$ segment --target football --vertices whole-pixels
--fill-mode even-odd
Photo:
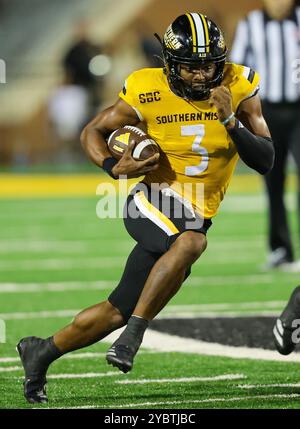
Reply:
[[[155,154],[159,152],[159,148],[156,142],[147,134],[139,128],[132,126],[127,125],[114,131],[109,137],[107,142],[109,150],[113,157],[117,159],[121,159],[128,145],[132,142],[136,143],[135,144],[132,155],[135,160],[143,160],[147,159]]]

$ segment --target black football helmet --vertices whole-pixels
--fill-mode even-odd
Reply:
[[[209,98],[210,89],[219,85],[222,81],[227,51],[223,34],[216,24],[204,15],[197,13],[187,13],[180,16],[169,26],[164,35],[162,43],[163,57],[166,75],[171,89],[178,96],[194,101],[203,100]],[[180,68],[179,64],[186,64],[193,67],[204,65],[213,62],[216,66],[216,71],[212,79],[199,85],[195,88],[192,83],[183,79],[180,74]]]

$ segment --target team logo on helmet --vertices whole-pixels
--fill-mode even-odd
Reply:
[[[224,49],[225,49],[225,42],[223,34],[220,31],[219,39],[217,44],[219,48]]]
[[[186,99],[197,101],[208,100],[211,89],[220,85],[223,79],[227,50],[223,34],[217,25],[210,19],[202,14],[193,12],[178,16],[173,23],[167,29],[162,43],[165,66],[165,70],[170,88],[177,95]],[[181,64],[194,65],[204,65],[209,63],[215,64],[215,71],[213,76],[198,85],[193,85],[192,81],[183,77],[181,71]]]
[[[165,35],[164,36],[164,41],[167,47],[174,50],[180,49],[183,46],[177,38],[173,31],[172,26],[171,24],[166,31]]]

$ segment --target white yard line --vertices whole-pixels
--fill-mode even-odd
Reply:
[[[105,290],[110,289],[114,287],[118,284],[118,281],[111,280],[111,281],[77,282],[61,282],[39,283],[0,283],[0,294],[7,293],[35,293],[47,291],[48,292],[60,292],[80,290],[84,291],[89,290]]]
[[[232,253],[228,247],[228,250],[220,253],[214,252],[208,252],[204,254],[201,258],[201,263],[199,259],[199,264],[206,264],[213,265],[215,269],[216,264],[224,264],[228,265],[229,264],[234,265],[255,263],[256,264],[261,263],[261,257],[263,254],[262,252],[261,256],[258,252],[254,251],[250,253],[239,251],[233,257]]]
[[[41,252],[66,253],[82,253],[93,250],[96,254],[102,251],[102,245],[104,241],[112,240],[110,238],[100,237],[99,242],[92,242],[89,240],[74,241],[76,240],[51,240],[47,239],[43,240],[0,240],[0,254],[15,253],[22,253],[26,255],[26,252],[33,252],[31,253]],[[111,243],[110,246],[111,251],[129,251],[134,246],[134,242],[127,240],[121,240],[117,244]]]
[[[18,357],[3,357],[1,358],[0,359],[0,363],[13,363],[18,362],[18,363],[20,362],[20,358]]]
[[[211,310],[215,311],[219,310],[246,309],[255,309],[259,307],[268,308],[280,307],[285,304],[285,301],[257,301],[253,302],[229,303],[215,303],[209,304],[187,305],[171,305],[162,310],[171,314],[174,312],[176,313],[182,311],[191,311]]]
[[[176,336],[158,332],[151,329],[148,329],[145,333],[143,344],[143,348],[163,352],[175,352],[197,354],[202,355],[226,357],[240,359],[252,359],[282,362],[300,362],[300,353],[293,353],[287,356],[281,356],[278,352],[274,351],[256,348],[240,347],[228,346],[215,343],[210,343],[198,340]],[[101,341],[111,344],[117,339],[124,328],[122,328],[115,331]]]
[[[123,374],[118,371],[108,371],[110,372],[102,373],[84,373],[76,374],[72,373],[60,374],[53,374],[47,375],[47,379],[80,379],[99,378],[115,376],[123,376],[121,375]],[[22,367],[12,367],[10,368],[0,368],[0,372],[24,371]]]
[[[271,388],[275,387],[284,388],[291,388],[300,387],[300,382],[296,383],[291,383],[273,384],[258,384],[254,385],[246,384],[236,386],[237,388],[244,389],[248,389],[265,388]]]
[[[68,360],[79,359],[84,359],[97,358],[104,357],[106,353],[92,353],[88,352],[86,353],[68,354],[61,357],[60,359],[65,359],[63,360],[70,359]],[[11,363],[20,362],[20,358],[18,357],[2,357],[4,358],[0,358],[0,364],[7,363]],[[0,370],[1,372],[1,367],[0,366]],[[4,367],[3,367],[2,368],[6,368]]]
[[[237,195],[231,194],[233,195],[228,195],[222,203],[221,212],[247,212],[245,213],[254,212],[265,212],[267,206],[267,202],[266,198],[264,194],[253,194]],[[289,192],[286,196],[286,203],[289,210],[295,209],[296,205],[296,199],[293,193]]]
[[[148,329],[145,333],[143,344],[144,348],[158,351],[171,352],[190,353],[211,356],[219,356],[240,359],[252,359],[282,362],[300,362],[300,353],[293,353],[287,356],[281,356],[278,352],[274,351],[256,348],[240,347],[228,346],[215,343],[210,343],[198,340],[171,335],[154,331],[155,330]],[[123,329],[121,329],[114,332],[104,339],[111,344],[118,338]]]
[[[240,303],[220,303],[210,304],[188,305],[171,305],[165,308],[157,317],[157,319],[164,318],[180,318],[184,317],[189,318],[198,316],[199,317],[213,317],[220,316],[235,317],[239,315],[243,316],[251,314],[264,315],[277,315],[279,310],[285,305],[285,301],[271,301],[261,302]],[[0,319],[7,320],[19,320],[53,318],[73,317],[82,310],[79,309],[69,309],[65,310],[61,310],[32,312],[20,312],[0,313]],[[101,288],[107,289],[108,285],[104,284]]]
[[[52,236],[37,237],[37,238],[30,237],[28,242],[34,246],[39,246],[43,248],[44,244],[56,247],[68,245],[85,243],[86,244],[92,244],[96,247],[101,247],[99,240],[110,241],[113,246],[112,237],[107,235],[100,235],[106,231],[96,231],[98,232],[91,237],[80,237],[80,241],[77,236],[73,237],[55,238]],[[222,249],[226,249],[231,246],[237,248],[241,248],[244,252],[251,248],[255,248],[265,246],[265,236],[252,234],[250,237],[244,238],[238,237],[240,236],[235,237],[231,235],[219,235],[210,239],[210,245],[209,250],[212,247],[217,247]],[[16,248],[22,249],[27,243],[19,237],[11,237],[6,239],[2,238],[0,240],[0,247]],[[120,243],[130,245],[130,244],[134,245],[134,241],[127,235],[127,239],[118,240],[116,246]]]
[[[16,260],[0,261],[0,271],[31,270],[68,270],[73,269],[80,270],[86,268],[105,268],[118,267],[124,265],[125,261],[125,257],[105,257],[100,256],[93,258],[88,258],[84,259],[80,258],[68,259],[64,258],[56,259],[50,259]]]
[[[67,360],[77,360],[91,359],[95,359],[102,358],[106,356],[106,352],[90,352],[78,353],[74,352],[76,353],[70,353],[62,356],[60,359]],[[2,357],[4,358],[0,358],[0,363],[11,363],[20,362],[20,358],[18,357]],[[161,353],[158,351],[144,350],[140,350],[138,354],[154,354]]]
[[[23,369],[24,368],[20,366],[17,366],[13,367],[0,367],[0,371],[1,373],[3,372],[7,372],[22,371]]]
[[[83,238],[82,240],[72,240],[66,239],[54,240],[49,238],[42,240],[31,239],[26,241],[17,239],[5,240],[0,240],[0,253],[7,253],[31,251],[33,252],[42,251],[64,252],[83,251],[88,250],[92,248],[101,251],[101,243],[104,241],[112,241],[110,237],[103,237],[99,236],[99,241],[92,242]],[[214,240],[210,241],[209,253],[213,253],[217,250],[228,250],[228,248],[235,250],[239,250],[244,253],[252,253],[254,249],[264,249],[265,245],[265,241],[263,237],[261,239],[257,239],[253,241],[247,240],[233,241],[229,239],[225,241],[220,241]],[[126,250],[134,246],[134,242],[129,239],[127,240],[122,240],[115,243],[114,242],[110,243],[110,248],[117,249],[122,249]]]
[[[0,293],[27,293],[42,292],[46,291],[51,292],[61,292],[73,290],[94,290],[109,289],[118,284],[119,280],[112,280],[104,281],[98,280],[100,281],[92,281],[82,282],[74,281],[58,282],[36,283],[0,283]],[[276,280],[276,275],[260,274],[262,275],[256,275],[248,276],[244,275],[230,276],[194,276],[188,279],[184,286],[189,287],[221,286],[242,285],[273,284]]]
[[[146,331],[143,344],[143,347],[162,351],[175,352],[194,353],[202,355],[218,356],[222,356],[241,359],[255,359],[276,361],[283,362],[300,362],[300,354],[295,353],[288,356],[281,356],[277,351],[266,350],[257,348],[237,347],[223,345],[216,343],[210,343],[202,341],[156,332],[150,329]]]
[[[62,257],[58,259],[56,258],[43,259],[1,260],[0,263],[0,271],[9,271],[22,270],[26,271],[33,270],[61,270],[93,268],[100,268],[123,267],[127,257],[124,253],[124,256],[106,257],[100,255],[96,257],[86,258],[66,258]],[[216,264],[225,264],[232,263],[232,255],[227,253],[217,255],[212,253],[204,255],[199,264],[212,265],[215,267]],[[260,259],[256,252],[254,252],[250,255],[241,252],[234,256],[234,265],[240,264],[259,263]]]
[[[145,334],[143,345],[144,348],[161,352],[174,352],[187,353],[211,356],[220,356],[239,359],[252,359],[282,362],[300,362],[300,353],[293,353],[287,356],[283,356],[274,351],[256,348],[238,347],[223,345],[216,343],[211,343],[167,334],[148,329]],[[77,312],[74,310],[65,310],[67,311],[55,312],[43,312],[39,313],[39,317],[57,317],[57,315],[72,316]],[[118,329],[101,341],[111,344],[118,338],[123,329]],[[28,313],[17,313],[18,317],[14,317],[21,319],[28,318]],[[31,313],[32,316],[37,317],[37,313]],[[3,318],[3,314],[0,314],[0,318]]]
[[[117,384],[140,384],[163,383],[183,383],[198,382],[223,381],[243,379],[248,378],[242,374],[223,374],[223,375],[208,377],[195,377],[173,378],[150,379],[138,379],[132,380],[133,379],[120,380],[114,382]]]
[[[47,375],[47,379],[80,379],[99,378],[115,376],[123,376],[121,375],[123,374],[118,371],[108,371],[110,372],[102,373],[84,373],[76,374],[72,373],[60,374],[53,374]],[[24,371],[22,367],[13,367],[9,368],[0,368],[0,372],[5,372]]]
[[[183,404],[192,404],[211,403],[236,402],[252,400],[257,399],[296,399],[300,399],[300,394],[274,394],[272,395],[265,395],[243,396],[228,398],[220,397],[203,399],[195,400],[191,400],[169,401],[145,402],[141,403],[115,404],[107,405],[103,406],[96,404],[80,406],[69,407],[67,406],[62,408],[65,409],[69,408],[72,409],[84,409],[103,408],[107,409],[130,408],[145,407],[150,408],[156,406],[162,406],[161,409],[168,405],[179,405],[182,407]],[[48,407],[52,409],[61,407]]]
[[[32,312],[28,312],[6,313],[0,313],[0,319],[9,320],[20,320],[35,319],[54,318],[73,317],[82,310],[59,310],[57,311],[48,311]]]
[[[115,405],[109,405],[104,408],[129,408],[141,406],[148,406],[150,407],[160,405],[170,405],[193,404],[207,403],[224,402],[235,402],[244,400],[263,399],[296,399],[300,398],[300,394],[276,394],[272,395],[261,395],[227,398],[222,397],[220,398],[211,398],[199,400],[191,400],[171,401],[150,402],[140,403],[132,403],[121,405],[113,404]]]
[[[266,311],[257,309],[258,310],[246,310],[240,311],[236,310],[228,311],[230,310],[207,311],[183,311],[181,312],[179,311],[175,313],[170,313],[162,311],[158,317],[157,315],[157,319],[183,319],[206,318],[216,318],[220,317],[224,318],[247,317],[272,317],[274,318],[278,316],[282,308],[271,310]]]
[[[21,226],[15,225],[12,227],[5,226],[5,228],[1,233],[2,239],[7,241],[17,239],[22,240],[52,240],[54,235],[59,239],[72,241],[72,239],[80,237],[80,240],[94,241],[96,237],[99,241],[104,240],[111,242],[112,238],[107,229],[102,228],[99,225],[99,229],[95,231],[95,226],[90,227],[80,225],[81,230],[76,232],[77,224],[64,224],[59,227],[55,225],[36,226],[20,225]]]
[[[265,313],[269,314],[273,314],[276,309],[280,309],[286,303],[283,301],[269,302],[243,303],[202,304],[198,305],[171,305],[162,311],[157,318],[164,318],[168,317],[173,318],[180,318],[183,316],[189,317],[197,315],[200,317],[209,317],[210,314],[221,316],[231,314],[235,316],[238,314],[250,314],[244,310],[248,309],[252,311],[256,309],[257,313],[261,314]],[[69,309],[67,310],[43,311],[33,312],[0,313],[0,319],[7,320],[31,319],[60,318],[74,316],[82,310],[78,309]],[[273,312],[262,310],[264,308],[273,309]],[[259,308],[262,312],[257,312]],[[223,310],[226,314],[221,313]]]
[[[34,212],[48,217],[52,214],[48,212],[52,210],[54,217],[57,213],[57,206],[60,210],[65,209],[73,215],[77,215],[79,210],[81,215],[88,212],[92,205],[86,205],[82,206],[79,204],[66,204],[62,201],[58,201],[56,197],[52,203],[47,201],[42,201],[38,204],[36,204],[31,200],[29,204],[25,199],[24,203],[16,204],[13,201],[9,206],[15,206],[14,216],[18,215],[17,209],[22,218],[24,213],[30,216],[32,209],[32,204],[34,204]],[[247,194],[243,195],[237,194],[228,194],[222,204],[221,211],[224,212],[255,212],[259,213],[265,211],[267,206],[266,196],[262,194],[257,193],[253,194]],[[296,207],[296,200],[293,192],[288,192],[286,195],[286,203],[290,211]],[[5,212],[1,215],[5,217]],[[111,200],[115,199],[111,196]],[[95,199],[95,206],[97,202]]]
[[[74,253],[78,253],[86,251],[89,249],[89,245],[83,241],[73,241],[75,242],[60,241],[52,242],[47,240],[43,241],[36,241],[28,240],[30,241],[14,240],[0,240],[0,254],[13,253],[20,253],[27,254],[24,252],[45,252],[52,251],[56,253],[70,252]]]
[[[294,353],[288,356],[281,356],[275,351],[253,348],[228,346],[215,343],[210,343],[202,341],[157,332],[150,329],[145,332],[145,335],[143,345],[144,348],[159,352],[174,352],[187,353],[211,356],[219,356],[240,359],[253,359],[269,361],[286,362],[300,362],[300,353]],[[114,332],[101,341],[101,342],[112,344],[119,336],[123,329],[119,329]],[[1,358],[2,363],[8,362],[12,362],[11,358]]]
[[[276,275],[264,274],[259,274],[257,275],[241,275],[219,276],[193,276],[188,279],[184,285],[189,286],[195,287],[208,286],[206,285],[212,286],[245,285],[270,284],[275,283],[276,279]]]
[[[82,379],[89,378],[99,378],[115,376],[119,376],[122,374],[118,371],[108,371],[110,372],[102,373],[92,373],[72,374],[55,374],[47,375],[48,380],[49,379],[77,379],[84,378]]]

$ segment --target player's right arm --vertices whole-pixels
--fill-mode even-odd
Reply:
[[[105,159],[113,157],[107,148],[106,138],[115,130],[126,125],[136,125],[141,121],[132,107],[120,98],[119,98],[115,104],[98,114],[83,130],[81,136],[81,143],[88,157],[101,168]],[[158,168],[158,161],[159,155],[157,154],[144,161],[135,161],[131,155],[135,144],[129,145],[123,156],[113,168],[112,171],[114,178],[126,174],[129,178],[134,177],[138,177]]]

